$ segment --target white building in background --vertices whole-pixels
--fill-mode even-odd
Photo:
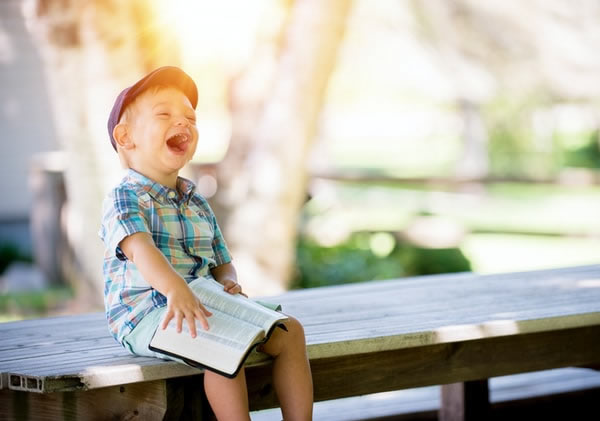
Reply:
[[[29,255],[32,251],[29,226],[32,197],[29,187],[29,177],[32,158],[38,154],[57,149],[58,144],[54,127],[42,61],[34,42],[26,28],[21,8],[22,0],[1,0],[0,6],[0,192],[0,245],[13,244]]]

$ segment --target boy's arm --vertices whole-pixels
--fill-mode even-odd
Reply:
[[[138,232],[123,239],[120,244],[120,248],[128,259],[134,263],[146,281],[167,298],[167,311],[161,326],[164,330],[171,319],[176,318],[177,331],[181,332],[183,320],[187,321],[192,337],[196,336],[195,320],[198,319],[205,330],[209,328],[206,318],[212,314],[204,308],[200,301],[193,293],[183,278],[175,271],[162,253],[156,246],[151,236],[147,233]]]
[[[232,263],[226,263],[212,268],[211,271],[212,274],[215,279],[224,286],[225,291],[232,294],[242,293],[242,288],[237,282],[237,273]]]

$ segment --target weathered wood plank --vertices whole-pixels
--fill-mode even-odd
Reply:
[[[144,381],[198,375],[202,370],[174,362],[161,360],[154,358],[127,356],[123,357],[108,357],[91,360],[67,361],[59,367],[44,367],[43,364],[24,368],[10,375],[16,378],[20,376],[27,380],[39,382],[32,391],[45,393],[64,390],[92,389]],[[268,356],[256,353],[251,355],[248,361],[249,365],[267,364],[270,360]],[[13,389],[22,390],[28,389],[26,384],[22,387],[12,387]]]
[[[314,407],[314,419],[321,421],[335,421],[380,420],[387,419],[391,420],[404,419],[411,420],[420,419],[423,411],[431,415],[426,419],[437,420],[437,413],[440,408],[440,386],[430,386],[414,389],[408,389],[327,401],[317,402]],[[600,373],[580,368],[562,368],[493,378],[489,380],[490,400],[492,404],[504,403],[510,401],[525,401],[536,403],[536,398],[542,397],[557,401],[560,395],[578,393],[592,394],[596,398],[600,397]],[[280,409],[268,409],[251,413],[252,421],[272,421],[281,419]],[[491,418],[511,420],[517,417]],[[530,419],[543,419],[538,416]],[[571,416],[563,419],[575,419]]]
[[[283,295],[275,297],[264,297],[265,301],[269,299],[287,305],[299,304],[303,306],[312,302],[329,302],[330,297],[338,297],[342,302],[348,297],[354,295],[361,296],[379,293],[383,295],[392,294],[397,291],[409,291],[427,298],[434,292],[425,286],[434,285],[438,288],[448,288],[458,290],[455,294],[459,298],[464,295],[460,292],[462,287],[475,288],[480,287],[484,289],[494,287],[509,294],[511,290],[508,286],[524,289],[528,289],[532,282],[543,280],[576,280],[597,279],[599,275],[600,265],[589,265],[585,266],[534,271],[481,275],[466,273],[433,275],[349,284],[341,286],[332,286],[290,291]],[[404,303],[399,301],[398,305],[411,305],[407,299]]]
[[[518,317],[520,311],[539,311],[541,317],[547,316],[549,311],[548,301],[552,312],[553,306],[562,307],[571,307],[561,309],[569,315],[591,306],[595,310],[599,295],[600,279],[587,279],[583,278],[563,279],[559,283],[554,280],[542,278],[532,281],[527,290],[520,288],[521,281],[515,280],[510,283],[498,280],[502,285],[492,285],[488,282],[476,286],[476,278],[470,283],[441,286],[424,280],[414,294],[411,289],[399,289],[392,291],[385,291],[380,295],[373,292],[359,291],[352,295],[344,294],[336,298],[328,299],[324,297],[312,299],[306,304],[301,300],[284,304],[284,309],[290,313],[301,314],[304,307],[310,308],[304,320],[308,322],[311,318],[318,319],[323,323],[335,322],[337,316],[342,315],[347,319],[348,307],[352,304],[352,314],[358,314],[353,320],[359,320],[365,317],[378,317],[378,313],[407,316],[420,316],[432,313],[442,318],[460,322],[460,317],[475,314],[514,314]],[[332,295],[343,292],[341,288],[329,291]],[[394,285],[398,286],[408,281],[394,281]],[[453,307],[447,307],[449,302],[453,303]],[[377,307],[373,306],[371,302],[377,302]]]
[[[81,378],[83,384],[89,387],[95,387],[153,379],[157,376],[169,377],[195,374],[196,370],[174,363],[164,363],[154,359],[130,357],[128,353],[117,345],[113,348],[82,353],[76,353],[67,357],[60,356],[42,357],[20,361],[20,374],[37,377],[51,376],[56,378],[46,382],[45,387],[51,388],[52,382],[60,382],[62,378],[69,377]],[[364,352],[369,352],[369,344],[365,341],[360,345],[355,343],[356,349],[348,343],[328,344],[323,344],[324,352],[316,345],[309,346],[309,352],[312,359],[325,358],[320,355],[349,355],[353,353],[360,353],[361,348]],[[382,337],[379,343],[376,339],[370,340],[375,351],[387,350],[385,344],[381,343]],[[417,339],[413,338],[407,338],[416,343],[435,343],[434,340]],[[404,343],[396,348],[405,348]],[[100,379],[104,379],[105,384],[100,383]],[[166,374],[173,371],[172,375]],[[154,369],[155,364],[158,368]]]
[[[83,340],[89,340],[105,338],[110,338],[108,331],[105,326],[107,322],[101,321],[89,321],[82,325],[82,329],[86,329],[86,331],[81,333],[74,330],[65,329],[58,327],[56,328],[64,330],[60,333],[46,333],[43,331],[36,332],[33,328],[20,330],[24,334],[19,336],[19,331],[9,332],[0,332],[5,340],[0,346],[0,351],[14,350],[25,346],[46,346],[74,339]]]
[[[24,329],[37,328],[48,333],[52,327],[60,326],[67,328],[76,327],[91,321],[95,321],[106,320],[103,312],[92,312],[94,313],[89,313],[51,317],[23,320],[6,323],[0,323],[0,333],[5,334],[3,333],[15,330],[19,331]]]
[[[385,338],[376,336],[376,332],[363,332],[363,336],[370,338],[361,340],[355,343],[347,341],[309,345],[309,355],[313,358],[325,358],[331,355],[346,355],[363,352],[378,351],[403,348],[411,346],[433,344],[472,338],[474,334],[478,337],[485,337],[500,336],[507,333],[500,328],[495,330],[491,328],[472,326],[471,330],[481,330],[471,334],[467,326],[457,326],[455,332],[448,329],[436,332],[424,332],[420,337],[413,334]],[[90,366],[115,365],[120,362],[125,361],[135,364],[141,363],[136,359],[130,358],[128,353],[115,343],[104,348],[97,347],[82,351],[77,349],[72,352],[52,353],[32,358],[24,358],[17,361],[8,360],[1,363],[0,368],[8,366],[27,375],[59,375],[63,373],[79,374]],[[529,331],[525,323],[518,327],[521,334]],[[462,337],[457,336],[466,333],[470,336]],[[555,327],[555,324],[549,324],[548,329]],[[309,336],[309,343],[316,340]],[[581,322],[579,317],[572,321]],[[563,321],[563,328],[567,326]]]
[[[59,343],[55,343],[44,345],[22,346],[18,348],[9,350],[4,350],[0,351],[0,365],[13,361],[39,357],[41,355],[49,356],[56,355],[62,355],[72,353],[76,353],[88,350],[93,350],[97,351],[106,349],[114,351],[118,347],[113,338],[109,337],[74,341],[63,340]]]
[[[0,346],[0,350],[9,349],[22,343],[33,344],[46,344],[68,338],[90,338],[109,337],[106,321],[93,319],[82,322],[75,327],[71,328],[67,325],[63,326],[58,325],[54,326],[40,326],[32,325],[15,330],[11,329],[3,330],[3,325],[11,323],[4,323],[0,324],[0,333],[2,337],[6,339]]]
[[[316,401],[410,388],[474,380],[531,371],[585,364],[600,359],[600,326],[568,329],[557,332],[545,332],[435,345],[318,360],[311,361]],[[248,367],[249,396],[254,410],[270,407],[276,403],[268,375],[269,367]]]
[[[59,355],[42,356],[35,358],[29,358],[12,362],[9,367],[13,368],[16,371],[20,371],[31,374],[35,372],[46,373],[50,374],[56,371],[60,371],[72,367],[77,367],[81,362],[85,366],[96,364],[105,361],[127,361],[131,362],[131,355],[124,350],[116,347],[107,350],[103,349],[97,350],[88,350],[69,354]]]
[[[337,355],[348,355],[363,352],[371,352],[445,343],[496,337],[557,330],[579,327],[595,326],[600,324],[600,313],[567,316],[541,320],[529,320],[518,322],[509,321],[505,323],[494,321],[479,324],[467,325],[447,325],[430,331],[431,325],[421,327],[422,330],[408,330],[393,336],[389,334],[402,328],[384,326],[376,327],[363,331],[357,330],[347,331],[342,335],[330,334],[332,335],[313,335],[307,331],[308,351],[311,358],[324,358]],[[386,323],[393,323],[387,319]]]
[[[8,421],[35,420],[97,420],[112,419],[129,420],[133,419],[148,420],[162,420],[165,414],[167,406],[166,386],[164,381],[155,381],[122,386],[96,389],[92,391],[59,392],[44,394],[31,393],[9,390],[0,391],[0,419]]]
[[[572,329],[579,327],[600,325],[600,265],[586,267],[510,274],[481,276],[472,274],[441,275],[331,287],[302,291],[294,291],[272,299],[284,304],[284,308],[305,323],[309,355],[314,361],[331,358],[438,345]],[[81,387],[92,388],[114,385],[113,377],[124,383],[197,374],[197,370],[177,364],[129,356],[109,335],[103,313],[0,324],[0,373],[10,373],[20,374],[41,380],[45,391],[56,390],[62,384],[77,384]]]

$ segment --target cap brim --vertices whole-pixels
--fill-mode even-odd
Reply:
[[[135,98],[144,91],[153,86],[161,85],[174,87],[182,91],[190,101],[191,105],[195,110],[198,100],[198,94],[196,85],[192,78],[179,68],[171,66],[165,66],[157,69],[150,73],[131,87],[127,93],[125,100],[121,108],[123,109]]]

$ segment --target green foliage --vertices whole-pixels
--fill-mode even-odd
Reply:
[[[353,234],[346,242],[332,247],[324,247],[302,236],[297,243],[297,273],[292,287],[299,288],[308,288],[383,279],[388,279],[408,276],[467,271],[471,269],[470,263],[459,249],[455,248],[443,249],[426,249],[404,244],[396,244],[387,256],[377,256],[369,246],[370,233],[362,232]]]
[[[0,274],[2,274],[10,264],[16,261],[32,262],[32,257],[24,254],[20,252],[18,248],[11,244],[0,244]]]
[[[499,97],[485,106],[483,112],[489,135],[489,155],[492,174],[500,176],[515,176],[539,178],[551,177],[560,169],[560,148],[555,148],[552,139],[549,140],[551,145],[537,139],[532,123],[535,113],[549,103],[543,95],[535,92],[531,92],[521,98],[507,98]]]
[[[45,315],[50,311],[58,308],[66,302],[74,297],[73,289],[66,287],[55,287],[47,289],[9,293],[10,294],[0,295],[0,315],[10,315],[22,317],[37,317]]]
[[[62,305],[68,300],[72,299],[74,294],[71,288],[62,286],[45,289],[26,291],[10,292],[0,294],[0,322],[27,317],[38,317],[46,315],[48,312],[54,310]],[[0,244],[0,275],[4,272],[8,266],[15,262],[22,262],[33,263],[32,257],[21,252],[18,248],[11,244]]]
[[[586,136],[581,135],[588,140],[581,146],[573,148],[566,148],[563,152],[563,159],[564,165],[568,167],[591,168],[600,168],[600,143],[598,140],[598,132],[594,132]]]
[[[404,273],[402,265],[399,260],[394,259],[393,253],[387,258],[378,258],[365,244],[363,235],[353,235],[348,241],[333,247],[324,247],[306,238],[300,238],[297,247],[297,274],[294,287],[305,288],[359,282],[374,279],[380,279],[398,277]]]
[[[489,135],[489,155],[492,173],[501,176],[517,176],[546,178],[556,176],[563,167],[600,168],[600,147],[598,131],[585,127],[573,129],[556,126],[557,118],[553,110],[556,104],[540,93],[532,92],[519,98],[508,98],[498,97],[483,107],[484,116]]]
[[[407,274],[414,276],[444,273],[462,272],[471,270],[471,266],[470,262],[463,253],[460,248],[423,248],[406,245],[401,247],[402,251],[402,256]]]

